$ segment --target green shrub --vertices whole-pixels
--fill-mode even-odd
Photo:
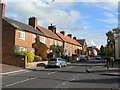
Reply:
[[[42,61],[48,61],[48,58],[42,57]]]
[[[40,56],[35,55],[34,57],[34,61],[38,62],[43,60],[42,59]]]
[[[33,62],[34,58],[34,56],[32,52],[28,51],[23,51],[22,50],[23,54],[27,55],[27,62]]]
[[[47,58],[53,58],[53,53],[51,51],[48,55],[47,53]]]
[[[15,45],[14,48],[14,55],[24,55],[21,51],[20,53],[20,49],[19,45]]]

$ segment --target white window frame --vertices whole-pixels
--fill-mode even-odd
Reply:
[[[74,49],[74,44],[73,47]]]
[[[20,52],[23,51],[25,51],[25,48],[24,47],[20,47]],[[22,51],[22,49],[23,49],[23,50]]]
[[[77,50],[77,45],[76,48]]]
[[[71,45],[70,43],[70,47],[71,49]]]
[[[35,48],[32,48],[32,52],[34,56],[35,54]]]
[[[33,35],[33,42],[35,42],[36,35]]]
[[[66,48],[67,47],[67,43],[65,43]]]
[[[51,39],[49,39],[49,44],[52,45],[53,45],[52,42],[54,41]]]
[[[73,53],[74,55],[74,50]]]
[[[59,46],[61,46],[61,42],[59,40],[58,44],[59,42]]]
[[[42,37],[41,40],[42,43],[45,43],[45,37]]]
[[[19,31],[18,30],[19,34],[19,39],[24,40],[25,40],[25,32],[21,31]],[[24,35],[22,36],[20,36],[20,35]]]
[[[57,45],[57,41],[55,39],[55,45]]]

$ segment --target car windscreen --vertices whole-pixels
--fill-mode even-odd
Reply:
[[[57,59],[51,59],[48,61],[57,61]]]
[[[81,55],[80,57],[85,57],[85,55]]]

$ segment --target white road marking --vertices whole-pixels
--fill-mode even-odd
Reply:
[[[35,79],[37,78],[29,78],[31,79],[26,79],[22,81],[17,82],[10,84],[4,86],[8,87],[11,86],[24,82]]]
[[[67,84],[65,83],[61,84],[63,85]]]
[[[52,73],[47,73],[50,74]]]
[[[52,72],[53,75],[55,72]]]
[[[54,74],[56,72],[49,72],[51,73],[47,73],[50,74]]]

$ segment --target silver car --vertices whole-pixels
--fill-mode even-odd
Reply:
[[[64,59],[60,58],[53,58],[48,61],[48,66],[57,66],[61,68],[63,66],[67,66],[67,63]]]

